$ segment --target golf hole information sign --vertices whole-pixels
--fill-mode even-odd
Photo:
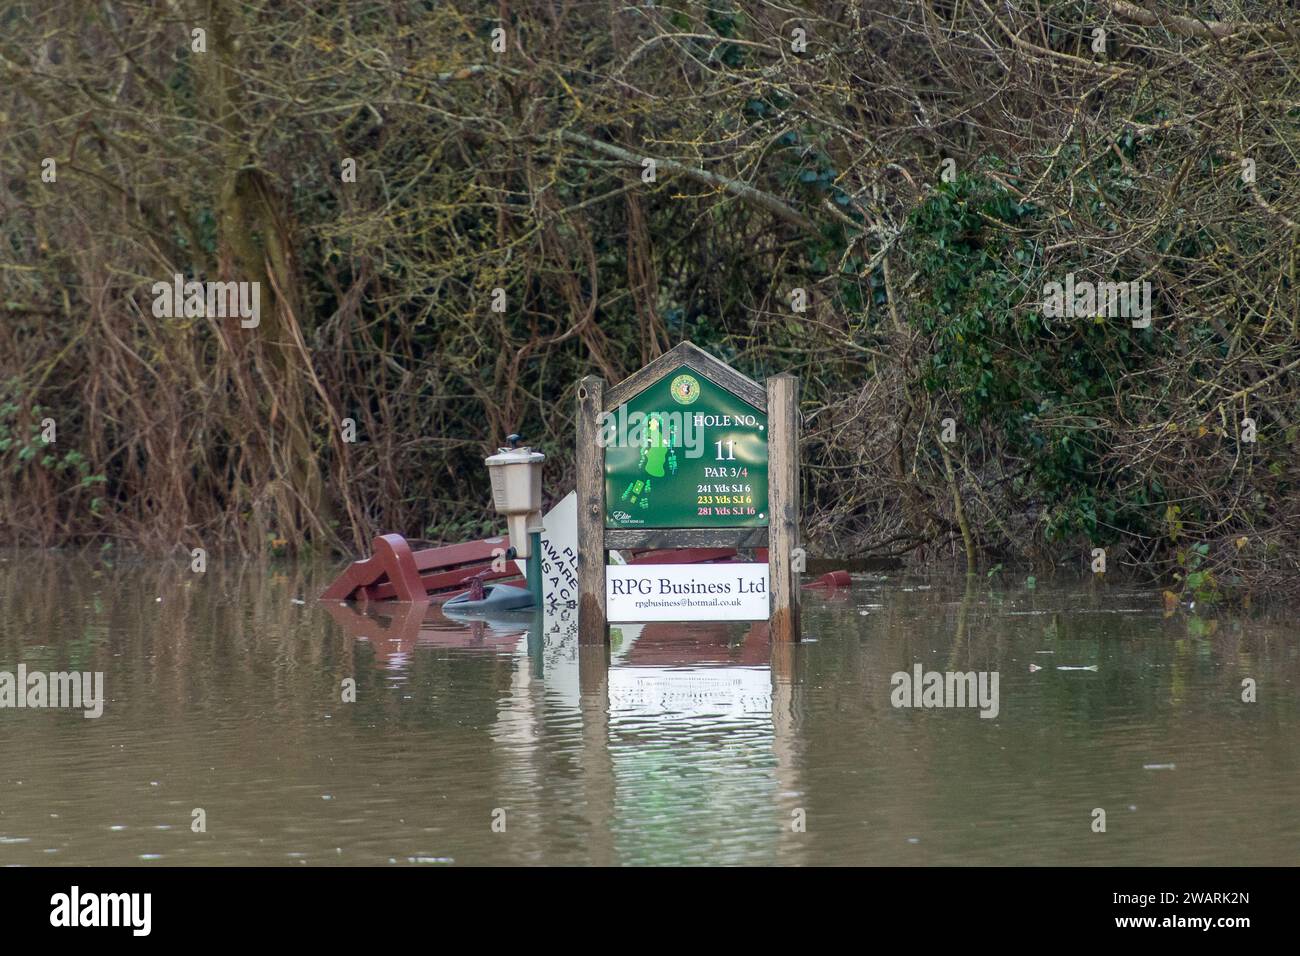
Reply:
[[[799,608],[791,558],[798,545],[797,378],[778,374],[762,386],[686,341],[606,392],[602,379],[591,375],[579,382],[577,439],[578,499],[579,636],[582,643],[605,642],[608,622],[719,620],[771,620],[774,640],[797,640]],[[768,562],[682,563],[606,565],[609,550],[695,548],[749,550],[767,547]]]
[[[604,418],[601,439],[604,449],[606,528],[701,528],[768,527],[768,425],[766,413],[682,364],[612,411]]]

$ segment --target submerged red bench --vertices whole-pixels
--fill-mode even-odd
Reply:
[[[486,581],[501,579],[519,579],[521,575],[510,561],[502,571],[492,571],[492,564],[495,557],[510,546],[506,536],[414,551],[400,534],[385,534],[372,541],[372,557],[352,563],[321,595],[322,600],[352,600],[444,601],[464,589],[469,578],[479,575]]]

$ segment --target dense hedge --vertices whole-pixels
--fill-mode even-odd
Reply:
[[[686,337],[756,377],[787,369],[803,377],[805,526],[822,552],[1089,566],[1094,547],[1106,548],[1111,568],[1185,577],[1209,597],[1225,583],[1272,589],[1292,581],[1298,550],[1297,440],[1300,28],[1284,2],[1168,2],[1149,9],[1118,0],[825,3],[249,2],[60,5],[19,1],[0,10],[0,469],[0,532],[18,543],[127,543],[152,549],[358,549],[378,530],[452,540],[494,528],[481,459],[507,432],[522,431],[549,454],[551,491],[571,485],[574,382],[594,370],[613,382]],[[179,273],[190,279],[260,282],[262,321],[154,317],[152,286]],[[1063,318],[1044,305],[1046,286],[1077,281],[1151,283],[1151,325],[1136,329],[1127,316]]]

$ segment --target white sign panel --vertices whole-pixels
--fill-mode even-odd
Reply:
[[[606,570],[607,618],[608,622],[636,622],[714,620],[767,620],[770,613],[768,579],[769,569],[766,563],[723,563],[716,564],[640,565],[608,566]]]
[[[543,517],[544,529],[541,536],[541,550],[544,604],[548,609],[577,603],[577,514],[576,493],[570,492]],[[526,559],[517,559],[515,563],[519,571],[526,576]]]

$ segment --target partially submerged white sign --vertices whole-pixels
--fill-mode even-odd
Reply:
[[[695,620],[766,620],[769,616],[768,564],[764,563],[648,565],[610,566],[606,568],[607,620],[613,622],[690,621]]]
[[[547,608],[577,603],[577,514],[576,493],[570,492],[543,517],[544,529],[541,536],[541,550],[544,602]],[[514,561],[518,570],[526,576],[526,558]]]

